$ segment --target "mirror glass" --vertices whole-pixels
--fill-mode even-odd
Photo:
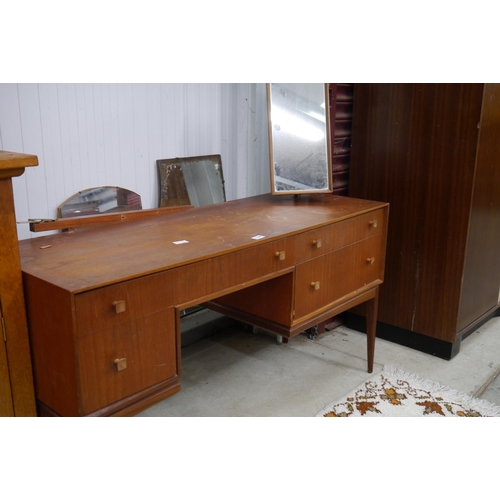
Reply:
[[[221,159],[220,155],[200,156],[157,160],[157,165],[159,177],[159,207],[183,205],[192,205],[197,207],[226,201]]]
[[[271,183],[272,194],[290,194],[328,192],[332,192],[332,170],[330,140],[330,127],[328,89],[328,84],[320,83],[268,83],[267,88],[269,125]]]
[[[62,218],[93,215],[111,212],[117,212],[142,209],[141,196],[135,192],[116,186],[101,186],[80,191],[68,199],[57,208],[58,218]]]

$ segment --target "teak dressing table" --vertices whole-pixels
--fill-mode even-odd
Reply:
[[[20,249],[33,360],[35,386],[39,415],[68,416],[118,416],[133,415],[180,390],[181,363],[179,310],[199,303],[289,339],[319,322],[354,306],[366,303],[367,322],[368,372],[373,368],[378,289],[383,280],[389,204],[328,195],[278,196],[262,195],[119,224],[105,224],[81,231],[73,231],[20,241]]]

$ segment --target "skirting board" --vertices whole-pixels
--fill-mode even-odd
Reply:
[[[500,309],[497,309],[490,314],[482,318],[480,322],[475,323],[471,328],[465,331],[458,337],[456,342],[452,343],[447,342],[391,325],[380,322],[377,323],[377,337],[423,352],[430,354],[443,359],[450,360],[458,354],[460,350],[461,341],[466,338],[493,317],[500,315]],[[346,312],[343,316],[344,325],[354,330],[366,333],[366,322],[365,317],[351,312]]]

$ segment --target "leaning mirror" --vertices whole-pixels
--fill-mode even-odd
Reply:
[[[320,83],[268,83],[267,87],[271,182],[271,194],[291,194],[332,192],[332,164],[331,155],[329,102],[328,84]]]
[[[62,218],[93,215],[105,213],[126,211],[141,210],[142,206],[141,196],[137,193],[121,187],[115,186],[102,186],[98,187],[90,188],[78,192],[63,202],[57,209],[58,218]]]
[[[159,180],[159,207],[182,205],[192,205],[197,207],[226,201],[221,159],[220,155],[199,156],[156,160],[157,164]]]

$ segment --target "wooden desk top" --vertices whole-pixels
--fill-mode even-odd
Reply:
[[[23,271],[74,293],[88,290],[192,263],[268,242],[348,218],[354,214],[361,214],[388,205],[379,202],[329,195],[274,196],[267,194],[193,209],[163,216],[129,222],[125,224],[107,224],[84,231],[75,231],[19,241]]]

